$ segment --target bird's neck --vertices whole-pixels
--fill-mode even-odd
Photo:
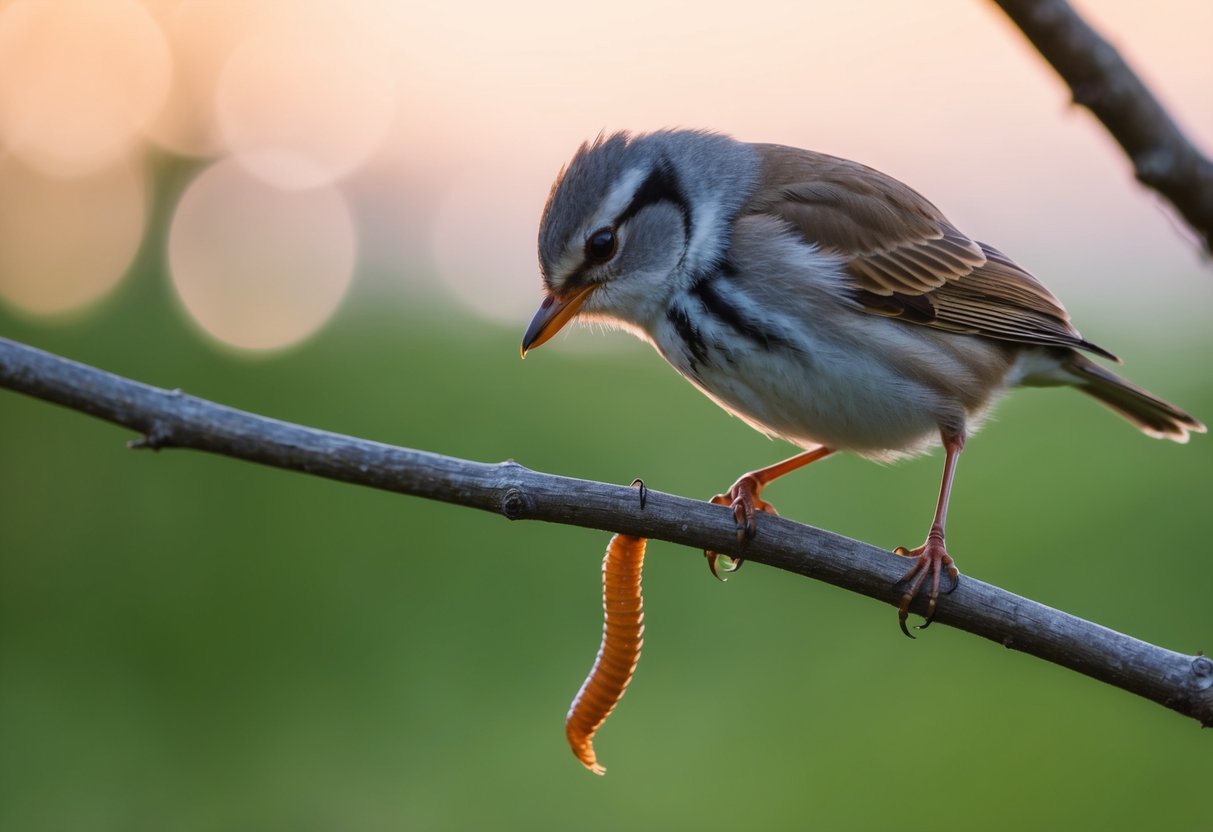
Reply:
[[[733,221],[758,184],[761,162],[753,146],[717,134],[683,131],[655,136],[661,155],[672,167],[689,208],[687,249],[672,288],[684,291],[704,274],[718,266],[730,246]]]

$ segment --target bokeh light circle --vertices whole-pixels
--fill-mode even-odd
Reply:
[[[87,2],[54,2],[19,0],[0,10],[0,141],[28,164],[55,175],[74,176],[104,167],[127,155],[143,129],[159,112],[169,89],[172,67],[170,53],[162,32],[146,10],[133,0],[91,0]]]
[[[169,266],[174,287],[190,315],[209,334],[228,345],[251,350],[269,350],[289,346],[317,331],[334,313],[351,282],[356,254],[355,226],[344,196],[333,187],[286,191],[255,178],[230,158],[206,169],[187,189],[176,209],[169,233]]]
[[[306,188],[335,181],[364,162],[384,138],[396,113],[395,65],[369,19],[360,19],[348,5],[291,7],[280,26],[265,26],[236,49],[223,69],[216,94],[216,115],[226,146],[252,173],[282,188]]]
[[[159,145],[181,155],[206,156],[221,156],[224,146],[216,120],[214,103],[221,73],[231,55],[248,36],[253,27],[268,12],[263,2],[215,2],[211,0],[155,0],[149,7],[165,35],[173,54],[174,70],[168,98],[155,120],[147,128],[147,137]]]
[[[20,309],[36,314],[55,314],[73,311],[104,296],[124,276],[138,249],[146,220],[147,190],[141,172],[125,161],[71,180],[50,176],[23,164],[16,156],[0,157],[0,295]]]

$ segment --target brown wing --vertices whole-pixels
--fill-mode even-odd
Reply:
[[[946,330],[1018,342],[1081,348],[1115,359],[1111,354],[1082,338],[1061,303],[1039,281],[996,249],[968,238],[954,227],[934,205],[908,186],[876,170],[848,160],[794,148],[772,145],[757,145],[764,162],[762,182],[744,212],[778,216],[807,241],[845,258],[854,298],[868,312]]]

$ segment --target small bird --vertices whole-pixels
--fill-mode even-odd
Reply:
[[[1082,337],[1064,307],[1036,278],[996,248],[965,236],[926,198],[887,174],[846,159],[787,146],[745,143],[707,131],[667,130],[643,134],[615,133],[584,144],[558,175],[544,209],[537,242],[546,296],[522,338],[522,354],[544,343],[574,317],[624,328],[651,344],[675,369],[720,406],[758,430],[805,449],[787,460],[746,473],[713,502],[732,507],[740,550],[755,533],[755,512],[775,512],[760,494],[771,480],[841,450],[882,462],[917,454],[941,442],[946,456],[937,507],[924,544],[895,551],[914,560],[902,578],[898,621],[904,633],[910,603],[930,578],[925,628],[935,615],[943,574],[950,593],[960,577],[944,542],[948,503],[959,454],[998,396],[1015,386],[1073,386],[1112,409],[1148,435],[1186,443],[1189,433],[1207,430],[1197,419],[1104,368],[1083,353],[1119,362],[1116,356]],[[717,555],[706,552],[714,575]]]

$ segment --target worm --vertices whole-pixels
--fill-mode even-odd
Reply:
[[[604,624],[602,642],[590,673],[574,698],[566,718],[566,734],[572,751],[585,767],[595,774],[602,775],[607,770],[598,763],[593,747],[593,736],[622,698],[638,663],[643,643],[643,601],[641,591],[641,576],[647,539],[616,533],[608,545],[602,567]]]

